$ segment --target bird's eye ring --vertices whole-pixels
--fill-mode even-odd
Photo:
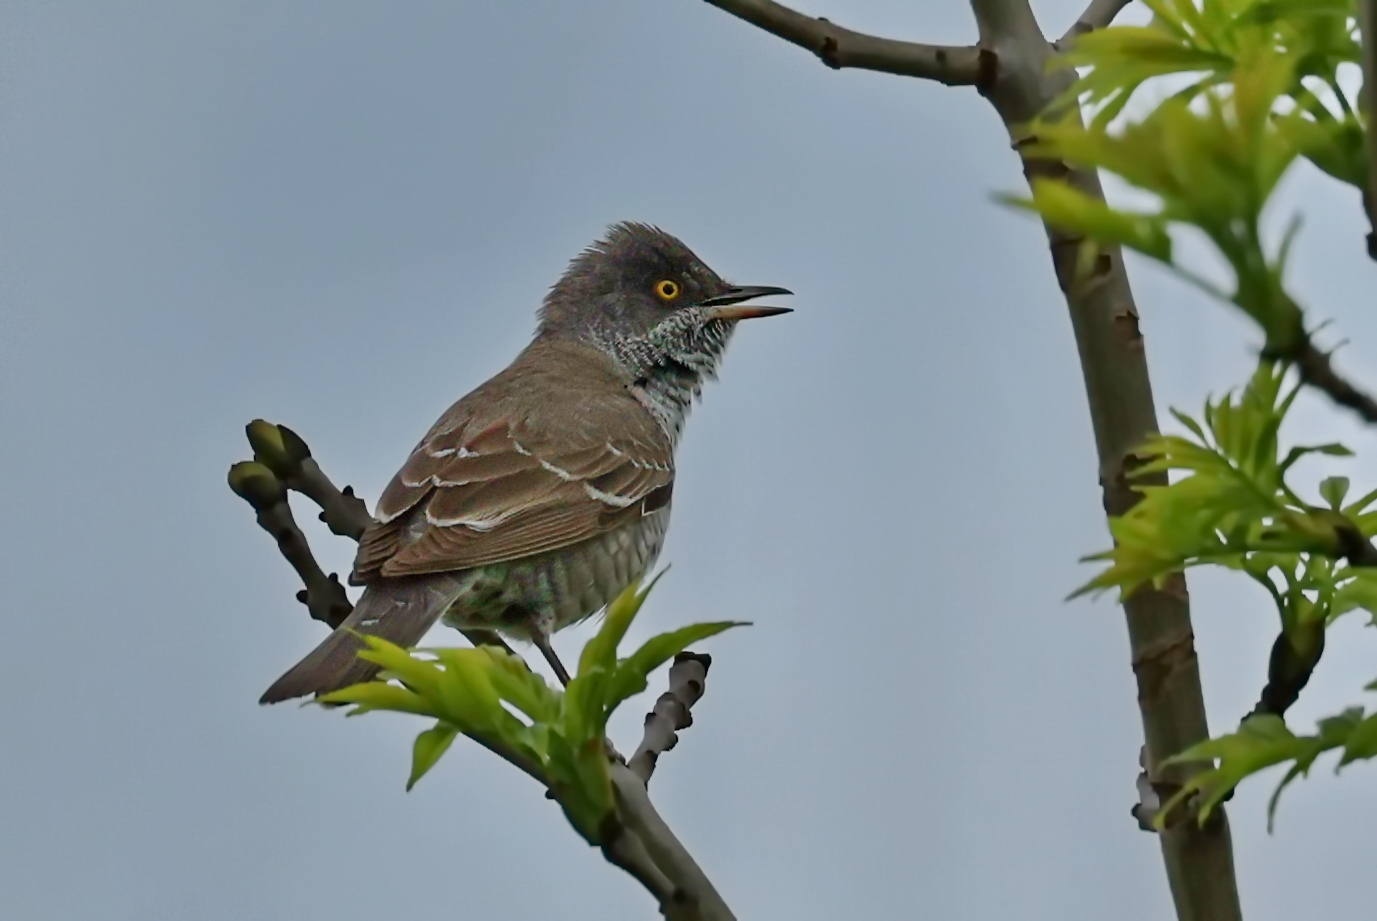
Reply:
[[[656,283],[654,289],[656,294],[664,301],[671,301],[677,298],[681,292],[681,286],[675,281],[669,279],[665,279]]]

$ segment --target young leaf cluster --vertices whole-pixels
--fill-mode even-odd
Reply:
[[[408,790],[438,762],[458,734],[464,734],[507,759],[547,786],[578,831],[592,844],[600,844],[605,820],[614,809],[605,736],[607,720],[622,702],[646,689],[649,674],[694,643],[740,624],[736,622],[700,623],[655,636],[626,658],[618,658],[618,647],[654,584],[632,584],[609,607],[600,630],[583,649],[576,674],[562,692],[550,686],[518,657],[496,647],[407,650],[375,637],[364,637],[369,646],[359,656],[383,666],[382,680],[360,684],[321,697],[321,704],[354,704],[349,716],[380,710],[414,714],[435,719],[435,725],[416,736]]]
[[[1080,283],[1092,283],[1102,247],[1122,247],[1142,254],[1210,294],[1243,310],[1265,333],[1264,361],[1245,390],[1206,404],[1201,422],[1177,413],[1190,435],[1160,435],[1138,451],[1137,475],[1172,473],[1171,485],[1141,484],[1142,502],[1111,523],[1115,547],[1091,558],[1109,564],[1076,594],[1116,588],[1124,595],[1192,566],[1216,565],[1240,571],[1265,588],[1279,611],[1282,629],[1273,650],[1263,702],[1236,733],[1202,743],[1177,757],[1185,762],[1219,759],[1218,765],[1195,776],[1176,799],[1201,796],[1201,819],[1244,777],[1275,763],[1293,764],[1281,786],[1304,774],[1322,751],[1344,748],[1341,765],[1377,752],[1377,719],[1354,709],[1322,722],[1316,736],[1294,736],[1279,715],[1304,685],[1323,651],[1326,625],[1349,610],[1362,609],[1377,616],[1377,554],[1369,540],[1377,529],[1377,491],[1348,502],[1348,479],[1335,476],[1319,484],[1317,502],[1306,502],[1287,482],[1294,464],[1309,453],[1348,454],[1340,444],[1280,449],[1277,430],[1297,393],[1282,387],[1288,361],[1304,381],[1371,419],[1361,393],[1331,374],[1326,357],[1313,348],[1301,305],[1283,283],[1296,220],[1276,242],[1264,233],[1264,214],[1277,185],[1298,157],[1359,192],[1372,220],[1364,113],[1351,86],[1362,59],[1356,0],[1142,0],[1153,14],[1147,26],[1115,26],[1081,35],[1054,66],[1079,68],[1078,81],[1030,128],[1025,153],[1112,172],[1153,204],[1119,209],[1061,179],[1035,178],[1030,198],[1008,200],[1082,242]],[[1178,258],[1179,230],[1200,232],[1231,270],[1232,284],[1221,287],[1197,275]],[[1141,117],[1129,105],[1148,84],[1166,98]],[[1377,234],[1368,249],[1377,258]]]
[[[1157,435],[1136,452],[1142,462],[1131,475],[1136,479],[1164,471],[1179,474],[1168,486],[1139,485],[1142,500],[1126,513],[1109,521],[1115,546],[1085,559],[1110,563],[1074,595],[1118,588],[1124,597],[1146,583],[1160,587],[1169,575],[1197,565],[1217,565],[1243,572],[1266,589],[1276,605],[1284,630],[1329,621],[1358,607],[1377,615],[1377,572],[1364,557],[1355,566],[1349,549],[1377,533],[1377,489],[1347,504],[1348,478],[1332,477],[1320,482],[1317,493],[1324,505],[1312,505],[1301,498],[1286,479],[1296,462],[1310,454],[1348,456],[1351,452],[1341,444],[1294,446],[1283,452],[1278,433],[1300,386],[1285,387],[1286,366],[1263,360],[1245,389],[1205,403],[1202,424],[1184,413],[1172,411],[1190,435]]]
[[[1262,230],[1263,211],[1278,182],[1297,157],[1305,157],[1334,178],[1363,190],[1367,175],[1362,116],[1341,86],[1340,67],[1360,61],[1354,0],[1205,0],[1200,7],[1189,0],[1146,0],[1154,15],[1148,27],[1117,26],[1084,35],[1059,63],[1088,69],[1068,95],[1096,112],[1087,125],[1074,118],[1041,121],[1033,127],[1032,153],[1109,171],[1157,200],[1157,207],[1139,210],[1114,208],[1061,180],[1036,178],[1030,198],[1010,200],[1037,213],[1054,226],[1084,238],[1088,247],[1116,244],[1148,256],[1209,293],[1239,307],[1263,328],[1269,355],[1297,358],[1308,342],[1301,309],[1282,283],[1295,221],[1276,245],[1267,243]],[[1202,231],[1233,271],[1233,290],[1219,288],[1182,266],[1174,254],[1171,230],[1189,226]],[[1139,121],[1118,120],[1131,97],[1149,80],[1166,77],[1187,83]]]
[[[1352,707],[1335,716],[1319,720],[1316,734],[1297,737],[1281,718],[1272,714],[1259,714],[1248,717],[1236,732],[1202,742],[1169,759],[1168,763],[1217,761],[1216,766],[1193,775],[1159,812],[1158,825],[1178,805],[1194,797],[1201,823],[1241,780],[1274,766],[1284,764],[1290,765],[1268,801],[1268,827],[1270,832],[1281,793],[1296,778],[1306,776],[1320,755],[1333,750],[1342,750],[1334,772],[1355,761],[1377,759],[1377,712],[1365,715],[1363,707]],[[1377,680],[1366,686],[1366,690],[1377,690]]]
[[[1201,422],[1175,410],[1173,414],[1190,435],[1159,435],[1142,447],[1135,478],[1166,470],[1179,476],[1167,486],[1141,485],[1142,500],[1124,515],[1110,520],[1114,547],[1086,559],[1110,564],[1074,594],[1118,588],[1124,597],[1146,583],[1160,586],[1169,575],[1199,565],[1217,565],[1242,572],[1263,587],[1275,603],[1281,624],[1280,642],[1290,646],[1286,660],[1305,663],[1306,679],[1322,651],[1326,627],[1341,615],[1358,608],[1368,612],[1377,626],[1377,568],[1363,549],[1377,530],[1377,489],[1347,503],[1349,479],[1332,476],[1318,483],[1319,506],[1305,502],[1286,480],[1295,463],[1309,454],[1349,455],[1340,444],[1291,447],[1283,453],[1278,433],[1300,385],[1285,388],[1286,366],[1264,360],[1243,392],[1206,402]],[[1377,714],[1364,718],[1359,707],[1321,722],[1316,736],[1295,736],[1276,713],[1257,713],[1247,718],[1237,732],[1201,743],[1169,760],[1177,762],[1219,761],[1217,765],[1194,775],[1159,813],[1159,823],[1181,802],[1197,795],[1200,821],[1245,777],[1284,762],[1292,765],[1269,804],[1269,825],[1282,789],[1298,776],[1304,776],[1320,753],[1343,747],[1341,764],[1377,756]]]

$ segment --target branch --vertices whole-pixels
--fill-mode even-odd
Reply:
[[[1367,187],[1364,191],[1364,203],[1372,230],[1367,237],[1367,249],[1370,257],[1377,261],[1377,144],[1374,140],[1374,135],[1377,131],[1377,0],[1359,0],[1358,9],[1363,51],[1363,63],[1364,81],[1362,94],[1367,116],[1366,121],[1368,140],[1369,169]]]
[[[1086,279],[1080,274],[1081,239],[1046,226],[1055,271],[1066,301],[1079,354],[1095,440],[1105,513],[1120,517],[1142,498],[1128,475],[1137,462],[1133,451],[1158,430],[1139,316],[1120,250],[1105,247]],[[1205,765],[1163,765],[1164,760],[1209,737],[1185,579],[1176,573],[1159,588],[1144,587],[1123,602],[1147,751],[1146,774],[1155,794],[1162,803]],[[1021,159],[1026,179],[1062,178],[1085,195],[1104,200],[1097,172],[1030,155],[1029,144],[1037,139],[1028,127],[1069,87],[1075,76],[1067,70],[1049,72],[1047,65],[1053,50],[1043,36],[1027,0],[970,0],[980,30],[980,44],[994,55],[993,77],[980,91],[998,112]],[[1163,830],[1158,838],[1178,918],[1184,921],[1240,921],[1242,916],[1234,869],[1230,832],[1224,810],[1216,810],[1203,828],[1197,822],[1184,822]],[[1074,107],[1065,117],[1078,118]]]
[[[315,559],[308,542],[295,521],[287,499],[286,488],[274,473],[259,462],[243,462],[232,466],[229,476],[230,487],[254,508],[259,525],[275,539],[280,552],[299,574],[306,588],[296,596],[305,605],[313,618],[336,629],[349,615],[353,607],[336,573],[325,574]]]
[[[658,901],[665,919],[692,919],[684,895],[659,868],[651,858],[640,838],[624,826],[617,822],[603,832],[602,851],[608,862],[622,869],[639,882]]]
[[[312,499],[322,510],[319,518],[336,534],[358,541],[372,520],[366,504],[353,493],[352,487],[337,488],[321,470],[305,441],[292,430],[285,426],[272,424],[260,419],[246,425],[246,435],[254,451],[254,460],[268,467],[288,488]]]
[[[1087,33],[1110,26],[1119,13],[1126,7],[1132,0],[1091,0],[1084,12],[1056,44],[1057,51],[1064,51],[1078,37]]]
[[[618,812],[629,831],[637,836],[654,862],[675,886],[675,902],[685,905],[683,910],[704,921],[735,921],[735,916],[707,877],[655,809],[640,778],[626,766],[615,760],[608,765]]]
[[[254,419],[246,428],[247,437],[255,452],[255,461],[250,464],[237,464],[231,471],[231,487],[251,504],[255,501],[237,487],[235,470],[242,470],[238,479],[255,478],[263,501],[276,502],[280,493],[280,508],[274,506],[266,524],[260,511],[259,523],[272,534],[273,527],[289,529],[286,542],[279,538],[279,548],[301,575],[308,588],[296,597],[308,606],[314,619],[323,620],[334,630],[352,612],[352,604],[335,574],[325,577],[316,563],[307,541],[295,523],[283,487],[307,496],[322,509],[319,518],[334,534],[358,541],[372,520],[366,503],[347,484],[341,491],[325,474],[313,457],[306,442],[288,427]],[[458,631],[475,646],[492,645],[516,655],[497,633],[485,629],[465,628]]]
[[[1290,635],[1283,629],[1275,640],[1269,656],[1268,677],[1259,701],[1249,716],[1267,714],[1283,717],[1287,709],[1298,700],[1300,693],[1308,683],[1323,652],[1326,638],[1325,622],[1318,621],[1294,627]]]
[[[1377,423],[1377,402],[1372,397],[1360,390],[1334,370],[1327,354],[1306,343],[1300,355],[1295,361],[1302,382],[1325,393],[1334,403],[1353,410],[1367,423]]]
[[[810,17],[771,0],[706,0],[712,5],[780,38],[812,52],[827,66],[834,69],[854,68],[932,80],[949,85],[976,85],[982,77],[983,65],[980,50],[974,46],[940,46],[889,39],[858,32],[835,25],[826,19]]]
[[[711,656],[685,651],[677,655],[669,672],[669,689],[659,697],[645,720],[643,739],[628,763],[628,768],[647,786],[656,766],[660,754],[673,748],[677,742],[677,731],[688,728],[693,722],[691,708],[704,693],[706,676],[711,664]]]

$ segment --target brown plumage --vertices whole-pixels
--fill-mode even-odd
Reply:
[[[350,581],[366,588],[350,618],[263,694],[263,704],[330,691],[373,678],[378,668],[357,658],[363,633],[412,647],[442,615],[453,626],[498,631],[535,642],[560,674],[548,635],[599,610],[654,563],[667,528],[674,480],[674,450],[687,407],[715,366],[737,319],[783,312],[780,308],[730,307],[753,296],[784,290],[732,288],[674,238],[643,225],[625,224],[578,258],[546,299],[537,336],[512,364],[449,408],[422,439],[380,497],[374,521],[361,538]]]
[[[587,541],[645,515],[667,512],[673,479],[673,448],[668,437],[632,392],[632,382],[599,349],[566,340],[535,341],[505,370],[453,405],[431,429],[381,495],[373,523],[362,536],[350,582],[371,586],[348,619],[310,655],[271,686],[260,701],[267,703],[338,689],[371,678],[378,669],[355,656],[364,645],[354,632],[373,634],[405,647],[418,643],[463,588],[463,578],[433,581],[404,578],[467,570],[556,551]]]
[[[633,382],[600,350],[567,340],[537,340],[503,371],[452,406],[433,427],[380,497],[375,523],[362,538],[351,582],[363,585],[380,575],[391,577],[487,565],[559,549],[589,539],[646,512],[637,504],[673,482],[673,444],[632,391]]]

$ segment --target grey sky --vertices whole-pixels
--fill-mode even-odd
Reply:
[[[743,328],[687,430],[666,561],[673,563],[631,639],[696,620],[746,617],[756,626],[709,641],[716,664],[695,724],[655,776],[654,798],[743,919],[881,918],[1161,921],[1171,910],[1156,843],[1129,820],[1140,732],[1122,618],[1111,602],[1061,602],[1088,573],[1075,559],[1104,545],[1092,441],[1069,328],[1037,225],[989,201],[1022,181],[996,116],[973,92],[826,67],[696,0],[470,3],[9,2],[0,20],[0,395],[5,640],[0,651],[0,916],[29,919],[653,918],[649,897],[578,839],[523,775],[462,743],[409,795],[403,789],[416,722],[255,704],[259,692],[321,637],[293,597],[295,577],[223,482],[227,466],[247,453],[241,426],[260,415],[300,430],[332,476],[372,499],[437,413],[510,359],[528,338],[539,299],[573,254],[618,218],[658,222],[736,282],[792,287],[794,316]],[[1285,795],[1275,836],[1264,831],[1269,781],[1249,783],[1230,805],[1245,912],[1250,921],[1354,913],[1370,901],[1371,773],[1361,766],[1335,781],[1326,768]],[[1204,394],[1244,380],[1256,336],[1237,318],[1157,272],[1133,266],[1159,402],[1196,411]],[[1311,214],[1296,253],[1295,286],[1353,342],[1341,360],[1357,377],[1377,382],[1377,331],[1355,197],[1298,169],[1285,197]],[[1191,582],[1212,726],[1224,730],[1256,700],[1276,622],[1264,598],[1235,580],[1209,575]],[[962,0],[811,2],[807,11],[895,37],[965,43],[975,32]],[[1296,713],[1298,727],[1354,701],[1373,674],[1373,640],[1356,619],[1339,629]],[[1377,449],[1373,437],[1311,400],[1291,434]],[[311,524],[328,569],[347,569],[351,547]],[[1038,2],[1046,29],[1061,33],[1082,0]],[[649,696],[619,713],[613,738],[633,740]]]

